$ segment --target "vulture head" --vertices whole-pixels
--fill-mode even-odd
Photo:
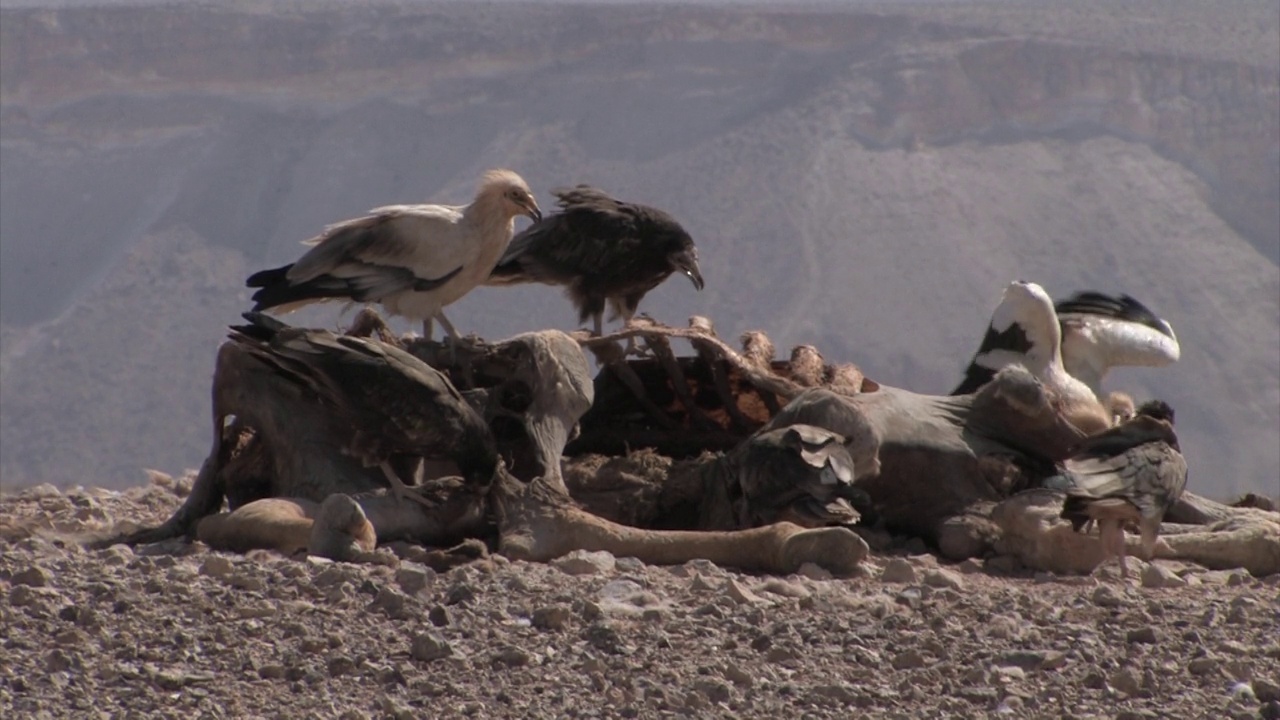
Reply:
[[[478,195],[500,198],[500,202],[508,217],[514,217],[518,215],[526,215],[536,222],[542,220],[542,213],[527,184],[517,173],[509,170],[498,169],[486,172],[482,179]]]
[[[667,259],[670,267],[676,272],[680,272],[687,276],[699,292],[704,289],[704,281],[699,267],[697,251],[692,239],[688,234],[682,232],[680,236],[675,237],[673,244],[678,248],[668,254]]]
[[[1037,374],[1060,357],[1061,331],[1052,300],[1044,289],[1037,284],[1021,280],[1010,283],[1004,291],[1001,302],[992,315],[987,337],[983,343],[983,350],[975,360],[979,364],[997,370],[1012,362],[1022,363]]]

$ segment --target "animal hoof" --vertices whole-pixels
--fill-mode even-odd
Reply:
[[[352,561],[373,550],[376,544],[375,530],[360,506],[347,494],[334,494],[326,498],[317,513],[308,541],[307,550],[309,554],[341,561]]]
[[[869,551],[869,546],[861,537],[849,529],[840,527],[826,527],[799,531],[785,540],[782,547],[783,572],[794,572],[807,562],[821,566],[836,575],[852,575]]]

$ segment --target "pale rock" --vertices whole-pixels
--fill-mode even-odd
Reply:
[[[209,555],[202,563],[199,571],[200,575],[221,579],[227,577],[233,572],[234,566],[230,559],[221,555]]]
[[[767,602],[765,600],[733,579],[729,579],[725,583],[722,589],[724,595],[740,603],[754,604]]]
[[[415,635],[411,642],[410,654],[413,659],[426,662],[430,662],[450,656],[454,654],[453,648],[443,636],[436,632],[428,632]]]
[[[964,589],[964,581],[960,575],[950,570],[939,568],[927,571],[924,575],[923,582],[927,585],[937,588],[947,588],[959,591]]]
[[[415,595],[423,592],[433,584],[436,578],[436,573],[432,568],[409,562],[405,562],[395,572],[394,579],[404,593],[411,595]]]
[[[616,569],[616,561],[613,555],[606,551],[592,551],[576,550],[552,561],[552,566],[569,575],[595,575],[611,573]]]
[[[917,573],[915,567],[909,562],[902,558],[891,558],[886,564],[881,574],[880,581],[886,583],[900,583],[911,584],[917,582]]]
[[[1140,576],[1142,588],[1175,588],[1187,586],[1187,582],[1171,570],[1158,563],[1151,563],[1144,567]]]

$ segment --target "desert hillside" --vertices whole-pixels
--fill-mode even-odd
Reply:
[[[289,261],[320,227],[388,202],[465,201],[483,169],[508,165],[529,179],[545,208],[552,187],[583,181],[667,209],[684,222],[699,244],[707,287],[701,294],[677,277],[648,296],[641,310],[674,324],[695,313],[711,316],[724,337],[761,327],[782,346],[812,342],[830,358],[856,362],[876,380],[924,392],[946,392],[959,379],[1005,283],[1033,279],[1058,297],[1086,288],[1134,294],[1174,324],[1184,359],[1171,368],[1123,370],[1109,384],[1174,404],[1194,490],[1214,497],[1280,489],[1280,18],[1273,2],[1178,2],[1071,4],[1070,8],[1020,2],[636,6],[541,3],[380,3],[364,5],[7,5],[0,13],[0,471],[5,487],[41,483],[125,486],[139,482],[143,466],[177,472],[201,462],[211,436],[207,388],[224,327],[249,305],[242,279],[255,269]],[[460,330],[497,338],[537,327],[573,328],[573,310],[554,288],[481,289],[449,312]],[[298,316],[298,321],[336,325],[336,308]]]

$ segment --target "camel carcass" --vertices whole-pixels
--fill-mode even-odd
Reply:
[[[364,547],[349,540],[360,519],[338,514],[340,524],[328,523],[323,513],[311,516],[308,503],[332,504],[334,497],[349,496],[376,532],[378,542],[401,539],[439,546],[496,534],[499,551],[516,558],[547,560],[575,549],[610,551],[662,564],[702,558],[746,569],[791,573],[806,562],[815,562],[837,573],[850,573],[868,550],[860,537],[844,528],[806,528],[790,523],[774,523],[765,527],[707,532],[654,530],[626,527],[576,508],[563,489],[559,471],[560,451],[592,397],[586,362],[576,342],[561,332],[530,333],[487,347],[468,363],[472,379],[487,386],[467,392],[466,403],[481,411],[504,459],[488,487],[448,477],[414,487],[425,502],[404,503],[384,493],[384,475],[347,454],[359,429],[352,428],[343,408],[362,400],[349,391],[336,403],[339,382],[297,382],[296,373],[282,373],[279,362],[264,362],[263,350],[250,351],[238,342],[226,343],[219,351],[213,391],[215,435],[213,447],[186,502],[162,527],[121,538],[129,542],[150,542],[193,533],[215,544],[232,533],[218,531],[255,523],[272,548],[283,549],[286,534],[296,548],[309,519],[308,549],[337,547],[338,558],[358,558]],[[326,331],[294,331],[289,343],[309,343],[307,351],[290,357],[297,362],[308,354],[354,351],[373,340],[336,342]],[[409,403],[399,403],[405,426],[417,422]],[[437,447],[421,447],[420,456],[447,454]],[[230,514],[216,515],[225,496],[231,507]],[[448,394],[434,393],[432,403],[450,403]],[[454,415],[475,411],[459,405]],[[393,363],[384,372],[400,372]],[[535,476],[521,483],[520,474]],[[263,504],[273,497],[283,503]]]
[[[188,502],[163,527],[129,538],[144,541],[192,533],[196,521],[219,510],[224,494],[234,509],[258,498],[298,496],[318,503],[334,491],[351,494],[377,530],[379,540],[406,539],[443,546],[468,537],[508,537],[508,551],[534,560],[572,549],[605,549],[637,555],[646,544],[666,536],[664,552],[691,552],[695,558],[727,553],[726,565],[794,569],[795,554],[780,553],[788,537],[802,537],[793,548],[827,547],[815,556],[851,564],[867,552],[864,544],[842,527],[810,533],[789,524],[736,536],[749,526],[787,518],[785,510],[798,500],[811,505],[816,496],[795,493],[806,479],[752,496],[744,486],[770,487],[748,477],[752,454],[768,433],[802,423],[840,434],[854,466],[857,510],[896,530],[926,537],[955,559],[1008,549],[1006,515],[992,516],[996,505],[1018,491],[1035,487],[1080,438],[1038,383],[1016,376],[969,396],[933,397],[877,385],[848,366],[826,366],[810,351],[793,353],[791,362],[775,362],[762,334],[754,333],[741,354],[720,340],[703,320],[695,318],[688,329],[638,322],[614,336],[575,338],[556,332],[532,333],[501,343],[468,347],[452,365],[443,345],[413,342],[408,349],[444,370],[491,427],[511,475],[525,484],[497,483],[487,496],[425,482],[418,491],[435,497],[436,509],[407,507],[382,493],[384,479],[332,452],[295,458],[299,441],[327,437],[334,446],[345,430],[317,410],[313,399],[302,398],[225,347],[220,351],[214,393],[216,438]],[[580,479],[598,477],[599,462],[628,464],[647,446],[667,455],[646,451],[647,475],[657,487],[624,499],[587,487]],[[1171,515],[1197,503],[1210,511],[1195,522],[1236,517],[1232,511],[1187,493]],[[656,525],[668,530],[718,529],[731,535],[710,536],[701,547],[684,535],[646,535]],[[638,336],[653,357],[643,360],[625,360],[620,341]],[[596,352],[603,368],[592,384],[578,343]],[[690,342],[697,355],[678,359],[669,347],[673,338]],[[356,318],[368,333],[385,335],[372,315]],[[562,478],[577,479],[568,485],[582,506],[567,502]],[[675,561],[669,555],[650,555],[656,561]]]

